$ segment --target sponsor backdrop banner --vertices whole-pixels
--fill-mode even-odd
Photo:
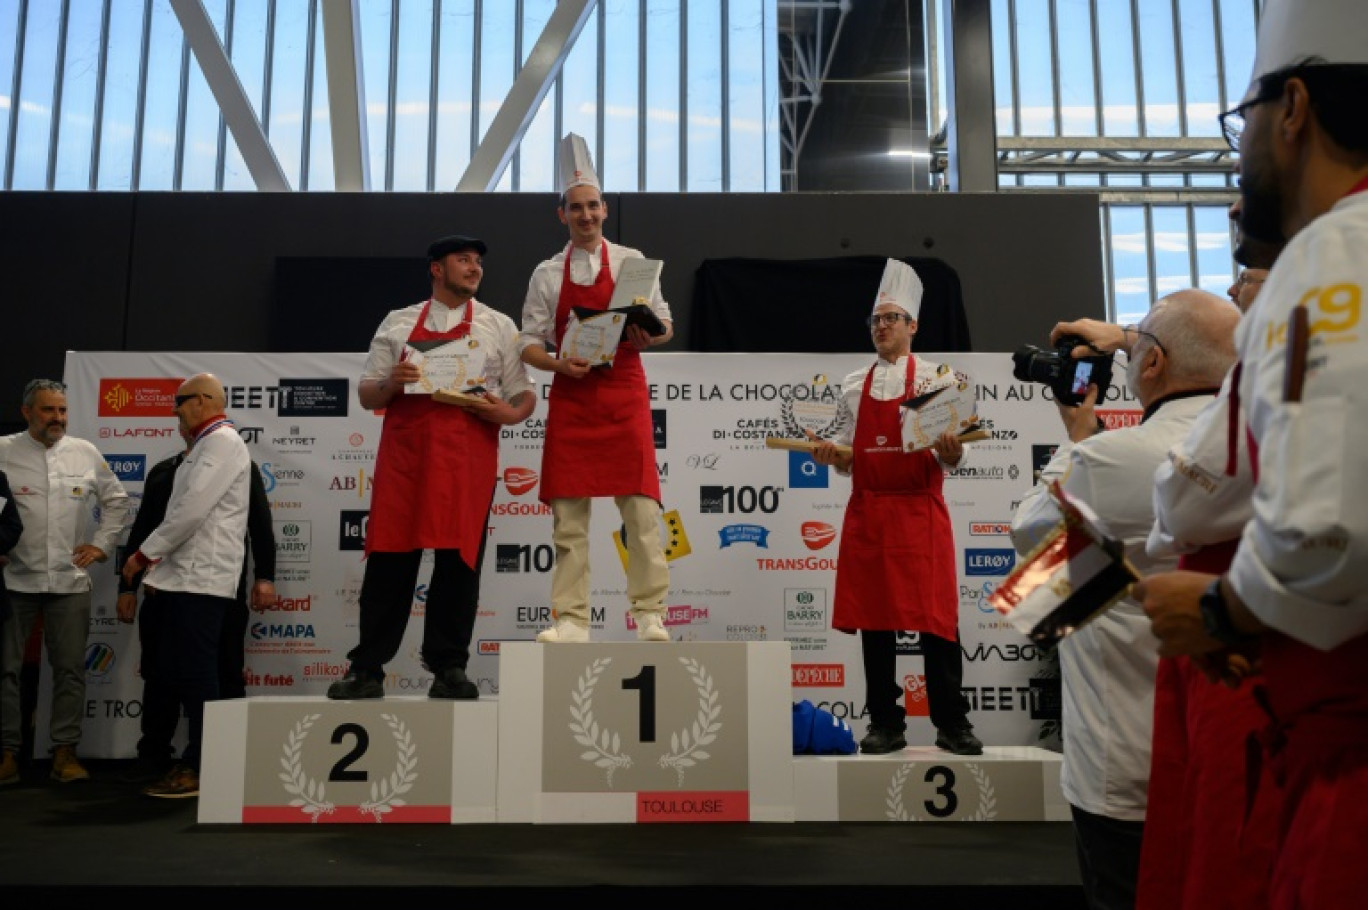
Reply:
[[[842,518],[851,483],[803,453],[768,449],[766,436],[801,437],[803,427],[830,434],[846,419],[837,405],[844,375],[872,361],[871,354],[654,354],[644,357],[651,393],[664,512],[661,530],[672,566],[667,628],[678,641],[786,640],[791,644],[793,699],[809,699],[864,732],[866,714],[858,638],[829,628]],[[182,377],[213,371],[228,387],[228,412],[258,465],[274,510],[279,604],[251,615],[246,646],[248,695],[318,695],[347,669],[346,652],[356,643],[365,533],[382,416],[359,407],[355,394],[363,353],[287,354],[68,352],[69,432],[98,444],[136,502],[150,466],[179,450],[171,399]],[[998,617],[986,599],[1016,562],[1006,531],[1015,505],[1064,432],[1047,388],[1013,379],[1010,354],[930,354],[969,373],[976,383],[981,421],[994,438],[970,445],[967,463],[949,473],[944,489],[952,517],[960,583],[960,625],[971,718],[988,745],[1056,745],[1060,700],[1056,661]],[[502,429],[500,465],[483,569],[483,591],[468,672],[485,696],[498,696],[501,643],[530,640],[550,622],[551,515],[537,499],[549,377],[538,373],[539,407],[526,422]],[[141,699],[136,628],[116,621],[116,559],[95,568],[94,610],[87,654],[88,702],[81,753],[91,757],[134,756]],[[592,522],[592,626],[596,641],[633,641],[635,634],[627,609],[619,517],[610,500],[595,501]],[[418,657],[426,592],[426,568],[414,593],[413,615],[401,651],[388,667],[387,693],[422,696],[431,682]],[[931,743],[918,637],[910,632],[901,638],[898,672],[903,676],[910,743]],[[1112,387],[1102,416],[1114,427],[1139,421],[1140,411],[1122,383]],[[49,678],[44,665],[36,747],[46,753]]]

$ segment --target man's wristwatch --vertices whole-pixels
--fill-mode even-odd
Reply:
[[[1229,613],[1228,606],[1222,594],[1220,576],[1213,580],[1200,597],[1199,606],[1206,634],[1228,646],[1245,644],[1259,636],[1242,632],[1234,626]]]

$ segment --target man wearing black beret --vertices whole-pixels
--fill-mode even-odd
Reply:
[[[349,652],[350,670],[326,692],[331,699],[372,699],[384,697],[384,665],[396,655],[404,637],[424,550],[435,551],[425,610],[421,659],[434,676],[429,693],[432,698],[476,699],[480,692],[465,674],[477,608],[485,532],[497,474],[499,426],[523,422],[535,408],[535,390],[520,357],[517,327],[509,317],[474,299],[483,273],[484,241],[454,234],[434,241],[427,250],[432,292],[429,300],[389,312],[374,336],[358,388],[358,399],[364,408],[385,411],[365,540],[366,563],[360,596],[360,642]],[[458,388],[442,384],[453,377],[427,370],[451,344],[463,354],[447,363],[457,368]]]

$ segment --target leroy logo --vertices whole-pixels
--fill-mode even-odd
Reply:
[[[531,469],[522,467],[509,467],[503,471],[503,480],[509,493],[516,496],[525,494],[533,489],[539,481],[539,476],[537,472]]]
[[[1011,549],[966,549],[964,553],[965,567],[965,574],[969,576],[1005,576],[1011,571],[1015,563],[1015,551]]]
[[[176,391],[183,382],[181,378],[102,378],[99,383],[98,415],[104,417],[167,417],[172,415]]]
[[[806,521],[801,526],[801,538],[809,550],[820,550],[832,543],[836,536],[836,529],[828,523],[814,521]]]
[[[907,716],[920,717],[929,717],[929,700],[927,694],[924,675],[910,674],[903,679],[904,697],[904,711]]]

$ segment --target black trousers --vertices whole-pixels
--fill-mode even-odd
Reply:
[[[404,552],[376,552],[368,555],[360,595],[360,643],[348,653],[352,670],[381,677],[384,665],[394,658],[401,646],[412,607],[423,550]],[[474,570],[467,566],[457,550],[434,550],[434,564],[426,598],[421,655],[424,667],[434,673],[453,667],[466,669],[479,599],[480,568],[483,562],[484,544],[483,538]]]
[[[970,703],[961,691],[963,675],[963,654],[958,640],[952,641],[922,632],[920,638],[923,654],[930,719],[937,729],[967,728],[971,726],[967,718]],[[906,730],[905,710],[902,703],[903,688],[896,674],[896,630],[860,630],[861,647],[866,683],[866,703],[871,725],[883,728]]]
[[[1089,910],[1132,910],[1135,906],[1144,822],[1120,820],[1087,812],[1071,804],[1077,852],[1084,891]]]

